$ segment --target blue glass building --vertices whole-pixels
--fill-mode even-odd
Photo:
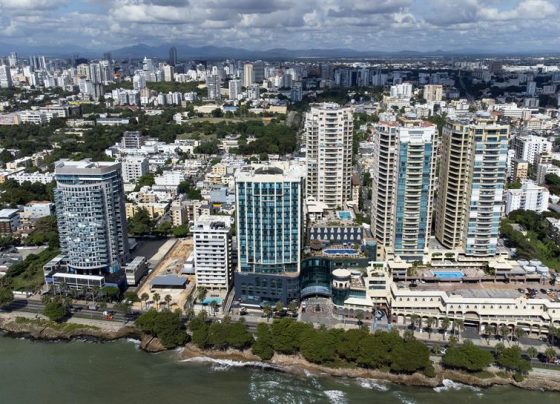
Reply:
[[[256,165],[243,168],[236,175],[236,212],[238,259],[238,271],[235,278],[236,294],[244,300],[258,302],[265,300],[278,301],[281,290],[295,299],[298,295],[297,284],[293,293],[285,291],[288,280],[299,276],[303,238],[303,199],[305,170],[302,166],[278,163],[274,165]]]

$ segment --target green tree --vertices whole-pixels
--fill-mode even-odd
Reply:
[[[141,297],[140,297],[143,303],[143,306],[145,309],[146,305],[146,304],[149,299],[149,294],[145,292],[143,293],[142,293]]]
[[[139,235],[148,234],[153,231],[154,222],[145,208],[140,208],[128,221],[128,230],[130,234],[135,235]]]
[[[300,350],[302,355],[308,360],[313,363],[324,364],[324,363],[333,362],[336,358],[336,354],[337,338],[334,330],[326,331],[328,330],[316,330],[312,328],[306,328],[301,335],[301,343]]]
[[[544,352],[545,357],[546,357],[548,362],[552,362],[557,356],[557,354],[553,347],[547,347],[545,351]]]
[[[184,344],[188,338],[181,321],[181,312],[178,310],[174,312],[167,309],[165,309],[160,312],[152,308],[147,312],[143,314],[137,319],[135,323],[142,331],[157,337],[165,348],[171,349]]]
[[[396,346],[392,354],[391,370],[398,373],[411,373],[428,368],[431,364],[429,357],[429,350],[427,346],[419,341],[414,339],[414,340],[405,341],[401,344]]]
[[[159,302],[161,298],[160,294],[158,293],[154,293],[152,297],[155,303],[156,303],[157,309],[159,309]]]
[[[252,353],[258,356],[264,360],[268,360],[272,358],[274,354],[273,341],[271,330],[269,325],[264,323],[258,323],[256,331],[256,340],[252,347]]]
[[[12,292],[9,288],[5,287],[0,287],[0,307],[6,306],[7,305],[13,301],[14,297]]]
[[[68,307],[64,304],[63,300],[59,298],[55,298],[47,302],[42,313],[46,316],[52,321],[58,322],[65,318],[68,314]]]
[[[527,355],[532,359],[536,358],[538,354],[538,352],[536,348],[531,346],[527,350]]]
[[[522,357],[522,352],[519,346],[513,346],[508,348],[504,348],[499,354],[496,362],[500,367],[504,368],[509,371],[524,374],[528,372],[531,368],[530,364],[527,360]]]
[[[481,371],[490,365],[493,361],[493,355],[489,352],[482,349],[476,346],[470,341],[466,341],[462,346],[453,346],[448,349],[442,359],[442,363],[447,367],[465,370],[472,372]]]

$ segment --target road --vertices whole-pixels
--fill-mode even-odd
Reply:
[[[40,301],[21,299],[17,299],[2,309],[2,311],[15,313],[19,311],[29,313],[43,314],[44,304]],[[103,313],[103,310],[90,310],[87,305],[77,304],[73,304],[71,317],[96,320],[107,321],[106,317]],[[125,323],[126,322],[135,320],[138,316],[138,314],[130,314],[126,315],[119,312],[114,312],[112,319],[112,321]]]

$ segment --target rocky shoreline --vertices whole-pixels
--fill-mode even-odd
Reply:
[[[240,351],[229,349],[224,351],[214,350],[202,350],[189,342],[178,354],[178,360],[195,362],[230,361],[240,363],[244,366],[267,368],[300,376],[306,376],[310,374],[338,377],[371,379],[409,386],[434,388],[444,385],[445,381],[451,381],[470,386],[485,388],[501,385],[511,385],[522,389],[560,392],[560,371],[533,370],[523,382],[516,382],[511,378],[498,377],[482,378],[462,372],[444,369],[435,364],[436,376],[431,379],[420,373],[410,375],[400,374],[394,374],[377,370],[357,368],[335,368],[314,364],[309,362],[299,355],[283,355],[277,354],[269,361],[264,361],[249,351]],[[0,330],[7,336],[18,338],[26,338],[42,341],[58,341],[85,340],[99,342],[104,342],[127,338],[132,338],[140,341],[140,349],[149,353],[166,351],[157,338],[142,333],[134,327],[126,326],[113,330],[87,326],[82,327],[74,323],[70,330],[53,328],[37,321],[18,321],[14,319],[0,318]]]
[[[505,378],[496,376],[488,378],[483,378],[457,371],[443,369],[436,364],[436,374],[435,378],[429,378],[422,374],[416,373],[411,375],[401,374],[394,374],[377,370],[357,368],[335,368],[314,364],[309,362],[299,355],[283,355],[275,354],[270,361],[263,361],[257,356],[248,351],[239,351],[231,349],[225,351],[211,350],[202,350],[192,344],[187,344],[179,354],[179,360],[186,361],[208,362],[217,361],[232,361],[244,363],[248,366],[260,367],[267,366],[276,370],[300,376],[306,376],[310,374],[338,377],[371,379],[409,386],[434,388],[445,385],[445,381],[451,381],[469,386],[484,388],[502,385],[509,385],[528,390],[560,392],[560,372],[554,371],[557,375],[542,375],[531,372],[523,382],[516,382],[511,378]]]

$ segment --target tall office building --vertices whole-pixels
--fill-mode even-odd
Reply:
[[[117,266],[124,264],[129,256],[126,219],[124,205],[124,195],[120,164],[111,162],[67,161],[62,160],[55,164],[55,178],[57,186],[54,192],[60,238],[61,251],[68,259],[69,267],[79,272],[89,273],[110,272]]]
[[[235,275],[236,296],[242,300],[259,304],[263,301],[288,301],[299,297],[299,276],[303,238],[303,211],[305,167],[285,162],[278,162],[273,165],[253,165],[242,168],[235,174],[238,271]]]
[[[76,161],[60,160],[55,165],[55,179],[57,183],[54,194],[60,242],[61,256],[45,265],[45,278],[48,283],[57,283],[57,277],[63,276],[64,281],[74,286],[87,285],[102,286],[106,281],[115,284],[123,283],[123,273],[121,268],[129,259],[129,248],[127,234],[127,225],[125,213],[125,199],[120,164],[111,162],[93,162],[89,160]],[[64,271],[63,275],[56,274]]]
[[[15,67],[17,66],[18,58],[17,54],[14,50],[13,52],[11,52],[9,57],[8,58],[8,63],[10,67]]]
[[[217,75],[211,75],[207,77],[206,81],[208,94],[208,98],[212,100],[216,100],[221,98],[221,81],[219,76]]]
[[[263,81],[265,77],[264,72],[265,74],[265,66],[263,61],[260,60],[253,63],[253,84],[258,84],[259,86],[262,85]]]
[[[249,63],[245,63],[243,67],[243,83],[244,87],[248,88],[249,87],[254,83],[254,79],[253,64]]]
[[[174,81],[175,68],[171,65],[164,65],[162,69],[163,73],[163,81],[169,82]]]
[[[215,290],[227,293],[233,280],[232,247],[232,218],[228,216],[219,216],[201,215],[196,221],[193,227],[194,257],[196,282],[197,287],[204,287],[211,290]]]
[[[9,88],[13,87],[13,80],[12,82],[10,67],[6,65],[0,65],[0,88]]]
[[[404,121],[398,122],[383,122],[376,125],[374,136],[374,162],[372,180],[372,233],[378,244],[381,258],[385,259],[391,256],[398,256],[405,261],[423,261],[430,237],[436,159],[437,131],[433,125],[418,120]]]
[[[496,254],[500,220],[506,176],[509,127],[505,125],[499,125],[484,119],[471,120],[452,120],[447,122],[443,129],[439,175],[439,184],[436,208],[436,237],[443,246],[450,249],[459,249],[467,255],[478,256],[491,256]]]
[[[228,86],[229,96],[229,100],[237,100],[239,95],[242,91],[241,87],[241,81],[237,79],[233,79],[229,81]]]
[[[306,160],[308,169],[307,186],[306,196],[327,204],[331,209],[342,208],[344,203],[351,199],[352,155],[353,117],[351,108],[341,108],[337,103],[314,104],[306,115],[305,130]]]
[[[171,66],[175,67],[177,64],[177,51],[176,47],[171,47],[169,50],[169,57],[168,64]]]

